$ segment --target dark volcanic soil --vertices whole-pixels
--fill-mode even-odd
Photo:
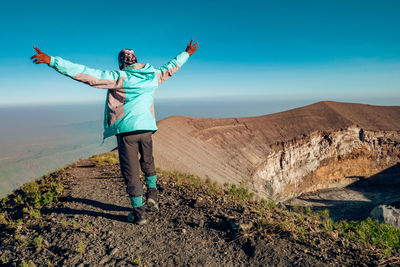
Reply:
[[[40,266],[50,264],[54,266],[242,266],[377,266],[380,259],[369,250],[356,244],[321,236],[314,246],[307,245],[282,232],[263,234],[245,233],[236,228],[247,223],[255,216],[251,213],[253,202],[240,203],[225,195],[210,195],[204,190],[185,184],[177,184],[176,180],[160,175],[159,183],[160,193],[160,212],[147,214],[150,222],[142,227],[127,222],[126,217],[131,208],[117,164],[97,168],[91,160],[82,160],[66,169],[66,179],[67,195],[56,204],[42,210],[41,218],[20,231],[19,241],[15,241],[13,234],[5,231],[1,232],[1,243],[0,258],[8,265],[17,265],[23,262],[33,262]],[[37,248],[31,242],[38,234],[43,238],[42,245]]]

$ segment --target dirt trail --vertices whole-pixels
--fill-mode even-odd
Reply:
[[[212,228],[199,227],[200,224],[208,224],[213,221],[214,212],[205,214],[200,210],[190,206],[194,198],[179,188],[170,191],[171,184],[161,181],[160,186],[160,213],[148,213],[150,223],[144,226],[137,226],[127,222],[126,215],[130,212],[131,208],[119,170],[118,166],[102,168],[90,167],[90,162],[82,161],[71,172],[71,193],[69,199],[53,211],[68,216],[74,216],[79,225],[92,224],[95,235],[90,236],[91,241],[86,254],[83,258],[87,258],[86,264],[99,262],[122,266],[142,262],[145,266],[158,265],[167,265],[171,266],[192,264],[201,265],[217,265],[222,266],[245,263],[247,257],[240,245],[226,243],[224,237],[226,233],[216,225]],[[82,262],[82,257],[74,256],[63,263],[68,265]],[[109,255],[116,247],[119,251],[111,257]],[[70,238],[75,239],[72,235]]]
[[[253,201],[241,203],[224,194],[209,194],[207,190],[179,183],[174,179],[160,175],[159,183],[160,195],[160,212],[148,213],[149,223],[143,226],[137,226],[127,222],[126,216],[130,211],[130,206],[118,165],[96,166],[88,159],[80,161],[66,169],[64,182],[67,189],[66,194],[59,202],[41,210],[41,219],[32,224],[26,232],[21,232],[19,239],[32,239],[39,234],[43,239],[39,248],[28,245],[24,248],[17,248],[14,238],[2,236],[0,255],[4,263],[16,266],[23,260],[41,266],[51,263],[55,266],[236,266],[376,266],[380,259],[372,253],[359,245],[319,236],[314,247],[293,239],[289,234],[280,232],[260,235],[242,232],[239,226],[248,224],[252,217],[251,211],[255,205]]]

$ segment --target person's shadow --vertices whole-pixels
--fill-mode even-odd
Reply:
[[[96,217],[103,217],[108,219],[113,220],[124,222],[128,222],[126,215],[118,215],[104,212],[88,210],[80,209],[74,209],[66,207],[53,207],[55,208],[50,208],[42,211],[43,214],[49,214],[54,213],[58,214],[75,215],[86,215]],[[80,198],[76,198],[68,196],[60,200],[62,202],[76,202],[102,209],[102,210],[107,211],[122,211],[129,212],[133,210],[127,207],[123,207],[112,204],[104,203],[95,200]]]

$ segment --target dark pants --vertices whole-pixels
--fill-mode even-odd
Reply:
[[[140,163],[141,169],[147,177],[156,175],[152,150],[152,132],[135,131],[133,132],[118,134],[117,137],[120,165],[122,176],[124,177],[127,188],[126,191],[132,197],[138,197],[143,195],[143,189],[139,174],[139,161]],[[138,158],[138,153],[140,153],[140,162]]]

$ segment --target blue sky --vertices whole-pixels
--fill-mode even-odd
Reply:
[[[200,47],[180,71],[157,90],[157,100],[190,98],[219,99],[298,99],[333,100],[393,105],[400,103],[400,1],[230,1],[78,1],[8,1],[2,4],[0,15],[2,41],[0,43],[0,106],[51,103],[89,102],[104,101],[106,91],[89,87],[59,74],[45,65],[33,65],[29,59],[34,53],[33,44],[50,55],[60,56],[73,62],[100,69],[117,69],[117,53],[124,48],[134,49],[140,62],[160,66],[184,50],[191,37],[200,42]]]

